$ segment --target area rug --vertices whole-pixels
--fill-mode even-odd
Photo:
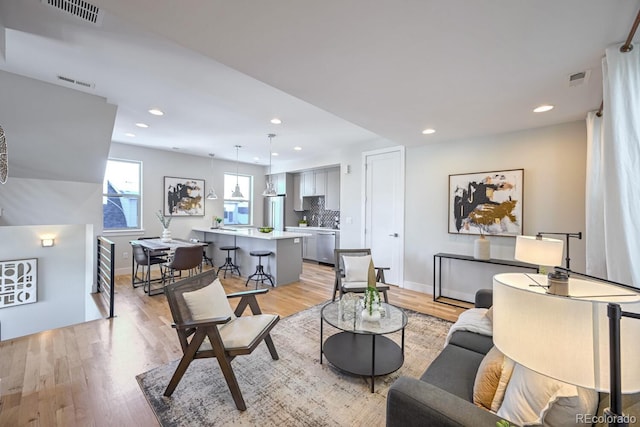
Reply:
[[[347,375],[332,367],[325,359],[320,365],[320,311],[323,305],[319,305],[282,319],[272,332],[273,339],[280,357],[277,361],[272,360],[265,345],[261,344],[252,354],[235,358],[232,364],[247,406],[247,411],[238,411],[215,359],[202,359],[193,361],[171,398],[165,398],[163,393],[177,365],[177,360],[139,375],[136,378],[162,427],[177,426],[381,426],[385,425],[386,397],[389,386],[400,376],[419,377],[441,350],[451,323],[434,317],[407,310],[408,322],[405,332],[405,360],[403,366],[395,373],[375,378],[375,392],[371,393],[367,381],[361,377]],[[324,323],[324,338],[339,331]],[[401,333],[386,335],[400,344]]]

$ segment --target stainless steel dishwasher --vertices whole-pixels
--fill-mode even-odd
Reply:
[[[317,261],[333,265],[334,263],[334,250],[336,246],[336,232],[332,231],[319,231],[317,234],[317,238],[316,242],[317,246]]]

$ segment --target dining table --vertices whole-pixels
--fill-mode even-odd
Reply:
[[[130,241],[131,246],[138,245],[142,247],[146,255],[147,261],[147,269],[151,268],[151,257],[160,254],[166,254],[170,260],[171,253],[180,247],[203,246],[203,247],[209,245],[205,242],[201,242],[195,239],[188,240],[178,239],[165,240],[161,238],[151,238],[147,239],[139,239]],[[159,288],[160,292],[152,293],[151,284],[155,282],[161,282],[164,284],[165,278],[163,273],[161,278],[152,279],[149,274],[143,287],[144,291],[150,296],[157,295],[165,292],[163,288]],[[132,258],[132,276],[135,271],[135,261],[133,256]],[[202,270],[202,265],[200,265],[200,273]]]

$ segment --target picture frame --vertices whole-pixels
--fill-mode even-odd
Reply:
[[[164,193],[163,214],[166,216],[205,216],[204,192],[205,186],[205,181],[200,179],[184,178],[165,176],[164,180],[163,195]]]
[[[523,231],[523,211],[524,169],[505,170],[449,175],[449,200],[448,233],[453,234],[483,235],[500,236],[514,236],[521,235]]]
[[[0,261],[0,309],[9,307],[37,302],[37,258],[29,258],[31,259],[12,260]]]

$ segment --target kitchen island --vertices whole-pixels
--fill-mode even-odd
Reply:
[[[302,240],[308,233],[280,231],[275,230],[269,233],[263,233],[254,228],[228,227],[220,228],[193,228],[192,230],[199,234],[198,238],[206,242],[212,243],[213,247],[210,251],[216,268],[223,264],[226,257],[226,251],[219,251],[220,246],[237,246],[235,263],[239,266],[242,276],[247,277],[255,272],[259,257],[250,257],[250,251],[272,251],[272,256],[262,258],[262,262],[265,272],[273,276],[274,284],[278,286],[298,281],[302,270]]]

